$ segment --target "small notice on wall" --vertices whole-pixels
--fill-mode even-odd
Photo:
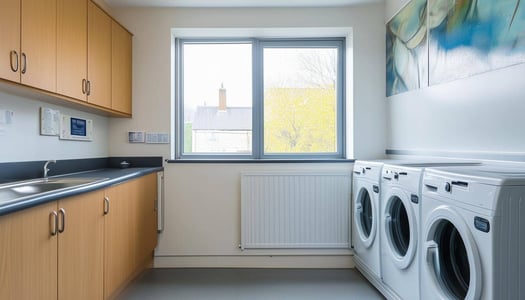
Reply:
[[[58,136],[60,131],[60,111],[49,108],[41,107],[40,112],[40,134],[48,136]]]

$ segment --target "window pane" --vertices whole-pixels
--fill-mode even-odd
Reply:
[[[231,154],[251,154],[252,150],[252,45],[248,43],[184,43],[183,48],[183,96],[184,118],[184,154],[226,153]]]
[[[264,70],[264,154],[333,153],[337,152],[337,100],[336,85],[337,75],[337,48],[265,48],[263,52]]]

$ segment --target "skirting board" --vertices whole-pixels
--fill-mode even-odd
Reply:
[[[342,255],[340,256],[166,256],[154,258],[154,268],[327,268],[346,269],[355,267],[352,255]]]

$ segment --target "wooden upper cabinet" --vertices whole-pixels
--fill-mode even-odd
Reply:
[[[58,71],[57,93],[81,100],[86,100],[90,103],[106,108],[111,108],[111,18],[95,4],[86,0],[58,0]]]
[[[56,38],[57,30],[57,0],[22,0],[21,11],[21,62],[20,66],[21,70],[21,83],[33,87],[52,92],[56,92],[57,44]]]
[[[111,108],[111,86],[112,82],[111,73],[111,26],[112,21],[110,17],[96,5],[89,1],[88,6],[88,71],[89,91],[88,102],[94,104],[107,108]]]
[[[112,109],[125,113],[132,114],[132,35],[124,28],[114,21],[112,23],[112,106],[111,104]]]
[[[52,236],[50,227],[54,218],[50,215],[57,210],[57,202],[49,203],[0,217],[0,299],[24,299],[57,300],[57,235]]]
[[[87,0],[58,0],[57,5],[57,93],[80,100],[86,100],[87,58]]]
[[[0,0],[0,79],[8,80],[51,93],[59,99],[66,101],[73,99],[85,101],[93,105],[87,105],[73,101],[78,108],[98,108],[101,113],[119,116],[132,116],[132,35],[91,0]]]
[[[0,3],[0,78],[16,82],[20,82],[20,21],[20,0],[2,0]]]

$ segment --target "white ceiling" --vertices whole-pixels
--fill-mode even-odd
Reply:
[[[105,0],[110,6],[115,7],[137,6],[138,7],[320,7],[343,6],[359,4],[365,4],[383,2],[383,0]]]

